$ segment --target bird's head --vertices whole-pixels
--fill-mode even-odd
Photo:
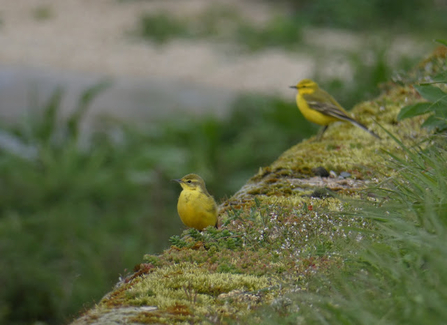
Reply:
[[[295,86],[290,86],[290,88],[293,88],[299,90],[297,91],[304,89],[313,89],[315,90],[319,88],[318,84],[315,82],[309,79],[303,79]]]
[[[196,174],[189,174],[179,179],[172,180],[177,182],[181,185],[183,189],[188,190],[199,190],[203,192],[206,192],[206,188],[204,180],[198,175]]]

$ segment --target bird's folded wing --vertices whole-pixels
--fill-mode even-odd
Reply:
[[[320,96],[318,97],[311,94],[307,94],[303,96],[307,103],[310,108],[321,113],[341,120],[352,121],[353,119],[347,115],[344,111],[334,104],[330,98],[325,98]]]
[[[307,94],[303,95],[309,108],[319,112],[325,115],[333,117],[337,119],[349,122],[365,130],[375,137],[381,139],[378,135],[371,131],[364,125],[350,117],[346,113],[336,101],[329,94],[322,90],[317,90],[316,94]]]

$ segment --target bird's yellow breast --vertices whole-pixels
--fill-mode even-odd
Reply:
[[[309,107],[301,92],[299,92],[296,96],[296,102],[299,109],[305,118],[311,122],[316,124],[325,126],[336,121],[338,121],[339,120],[335,118],[321,113],[313,109],[309,108]]]
[[[182,221],[186,226],[201,230],[209,226],[216,226],[217,222],[217,207],[213,198],[198,190],[192,190],[184,189],[180,194],[177,207],[179,215]]]

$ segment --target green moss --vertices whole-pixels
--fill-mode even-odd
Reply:
[[[156,270],[127,286],[125,295],[113,295],[108,299],[103,299],[102,304],[109,305],[110,300],[114,300],[114,304],[143,306],[155,306],[161,311],[178,320],[193,320],[198,315],[205,315],[211,312],[220,313],[226,316],[231,316],[235,313],[244,313],[253,302],[245,297],[251,295],[260,297],[256,303],[271,301],[274,296],[278,294],[279,282],[272,277],[224,273],[214,272],[196,263],[183,262],[178,264],[173,264]],[[145,314],[141,316],[147,320],[157,314]],[[234,295],[228,295],[235,292],[239,293]]]
[[[154,255],[146,254],[143,258],[144,262],[147,263],[151,264],[158,267],[160,259],[158,256]]]

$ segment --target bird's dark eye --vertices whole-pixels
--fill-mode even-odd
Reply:
[[[191,183],[191,180],[188,180],[187,183]]]

